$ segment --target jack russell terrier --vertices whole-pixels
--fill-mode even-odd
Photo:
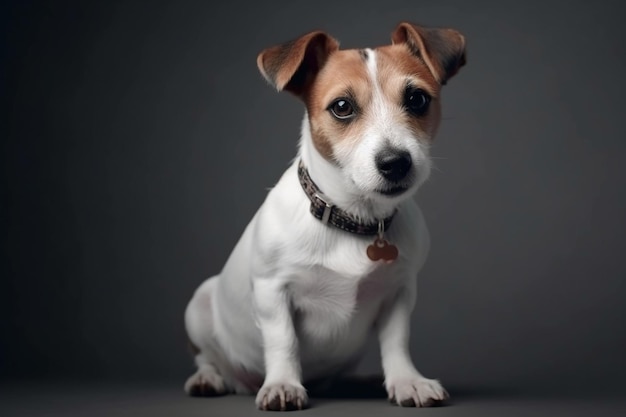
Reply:
[[[322,31],[311,32],[295,40],[261,51],[256,62],[262,74],[277,90],[287,90],[302,100],[306,107],[297,157],[270,192],[245,230],[221,272],[199,286],[185,311],[185,322],[198,370],[184,384],[187,394],[204,396],[234,393],[256,394],[256,406],[263,410],[290,410],[306,408],[308,399],[303,383],[322,380],[346,372],[358,362],[370,330],[378,332],[386,388],[390,401],[401,406],[419,407],[434,405],[446,399],[448,394],[438,381],[422,376],[413,364],[409,349],[410,320],[416,297],[416,277],[428,254],[429,237],[424,219],[412,196],[428,177],[432,166],[428,151],[441,119],[440,89],[465,63],[465,43],[463,35],[452,29],[426,28],[403,22],[391,33],[392,44],[372,49],[339,50],[338,41]]]

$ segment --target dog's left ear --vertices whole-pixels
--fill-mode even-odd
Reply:
[[[398,25],[392,34],[392,44],[406,43],[410,50],[416,55],[422,58],[438,82],[443,85],[466,63],[465,41],[464,37],[460,33],[452,29],[436,28],[427,28],[414,25],[410,23],[403,22]]]
[[[323,67],[329,55],[338,49],[339,45],[338,41],[320,30],[306,34],[295,40],[276,46],[265,49],[258,55],[257,62],[258,67],[264,77],[278,90],[286,90],[300,96],[309,86],[319,70]]]

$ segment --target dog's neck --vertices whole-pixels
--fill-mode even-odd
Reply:
[[[321,156],[315,148],[311,136],[308,117],[305,115],[302,127],[299,151],[299,156],[307,169],[312,180],[330,203],[338,207],[350,215],[364,222],[375,222],[392,216],[396,210],[397,205],[374,200],[359,193],[352,182],[342,174],[340,167]]]
[[[361,235],[379,235],[382,239],[382,233],[387,230],[392,220],[392,216],[383,219],[379,219],[375,222],[364,222],[344,211],[340,208],[329,202],[327,198],[312,180],[302,160],[300,160],[298,166],[298,177],[303,190],[311,202],[310,209],[311,214],[323,223],[348,232]]]

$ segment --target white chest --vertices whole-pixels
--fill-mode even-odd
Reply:
[[[307,270],[292,280],[289,286],[292,303],[295,313],[298,330],[302,337],[320,342],[331,340],[336,341],[342,338],[362,337],[369,331],[382,302],[388,295],[397,289],[398,279],[394,272],[395,268],[389,266],[376,268],[367,275],[361,276],[342,274],[324,267],[316,266]]]

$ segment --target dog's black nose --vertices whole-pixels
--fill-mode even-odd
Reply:
[[[397,150],[384,150],[377,155],[375,160],[377,168],[383,177],[390,181],[396,182],[401,180],[406,176],[410,169],[412,164],[411,156],[408,152]]]

